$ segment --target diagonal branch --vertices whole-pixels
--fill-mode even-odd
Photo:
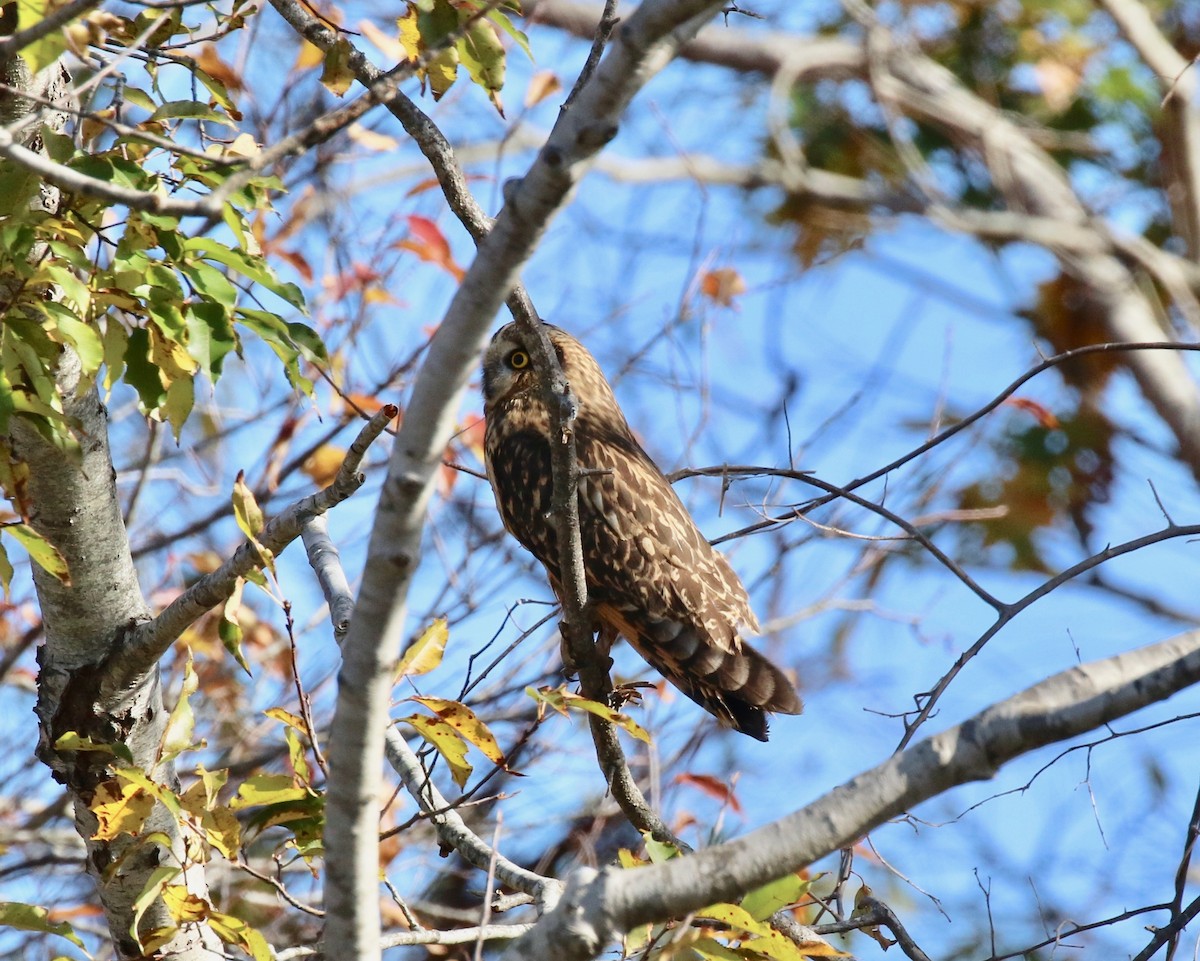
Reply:
[[[505,192],[506,203],[466,274],[432,340],[394,447],[372,532],[358,603],[344,650],[337,707],[330,736],[340,749],[333,755],[328,796],[327,936],[345,955],[371,961],[379,956],[377,800],[380,786],[379,757],[382,752],[390,694],[390,670],[398,654],[405,621],[407,593],[419,555],[421,533],[437,467],[455,428],[456,414],[470,375],[477,365],[490,322],[517,281],[518,272],[596,154],[615,135],[617,123],[635,93],[674,56],[682,42],[720,8],[720,0],[648,0],[615,31],[611,47],[569,111],[561,115],[548,142],[525,177]]]
[[[505,961],[591,961],[616,936],[644,923],[661,922],[737,896],[757,886],[813,863],[916,805],[961,784],[991,778],[1009,761],[1039,748],[1071,738],[1164,699],[1200,681],[1200,630],[1109,658],[1073,667],[990,707],[961,724],[921,742],[851,779],[802,809],[734,841],[709,848],[690,857],[634,870],[577,871],[558,906],[504,954]]]
[[[200,578],[153,619],[139,626],[120,655],[123,670],[129,674],[157,661],[183,632],[202,615],[226,600],[232,593],[238,580],[251,571],[262,567],[263,561],[257,546],[247,541],[218,569]],[[265,525],[258,538],[259,543],[273,554],[277,554],[300,535],[305,522],[311,517],[323,514],[355,493],[366,479],[357,471],[367,450],[398,412],[394,405],[385,405],[368,422],[351,445],[333,482],[327,487],[292,504]]]

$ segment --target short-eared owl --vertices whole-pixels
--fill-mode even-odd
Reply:
[[[574,429],[579,465],[586,473],[578,483],[580,523],[588,594],[603,644],[623,635],[640,655],[686,695],[727,725],[760,740],[767,740],[767,712],[798,714],[803,707],[789,680],[775,666],[742,641],[741,630],[759,631],[744,587],[722,554],[711,548],[664,476],[634,437],[596,360],[578,340],[559,328],[546,325],[561,367],[579,403]],[[545,566],[555,592],[561,597],[555,518],[549,515],[552,492],[550,417],[541,395],[538,372],[513,323],[496,333],[483,361],[487,469],[504,526]]]

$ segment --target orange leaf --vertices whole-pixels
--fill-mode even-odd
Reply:
[[[323,444],[304,461],[301,470],[311,478],[318,487],[324,488],[333,482],[345,458],[346,452],[340,447],[330,444]]]
[[[733,306],[734,298],[746,292],[747,288],[744,280],[738,271],[731,268],[720,268],[704,272],[701,276],[701,292],[708,298],[721,306],[729,307]]]
[[[196,64],[207,74],[221,83],[229,90],[239,90],[243,88],[242,78],[236,70],[220,58],[214,44],[210,43],[204,45],[196,59]]]
[[[480,462],[484,460],[484,445],[486,426],[484,418],[480,415],[471,414],[464,417],[464,425],[460,431],[458,437],[463,446],[472,452]]]
[[[674,782],[678,784],[686,784],[695,787],[704,793],[729,806],[735,813],[742,814],[742,808],[731,786],[710,775],[682,773],[675,777]]]
[[[562,89],[562,85],[556,74],[551,71],[545,70],[535,73],[531,79],[525,95],[524,104],[526,108],[534,106]]]
[[[1002,402],[1006,405],[1015,407],[1030,414],[1038,421],[1039,425],[1048,430],[1055,430],[1061,425],[1054,413],[1037,401],[1023,397],[1011,397]]]
[[[423,260],[433,263],[443,268],[461,282],[465,272],[454,260],[448,241],[433,221],[418,215],[410,215],[406,218],[412,236],[393,245],[397,248],[410,250]]]

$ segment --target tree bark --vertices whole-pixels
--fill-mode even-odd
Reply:
[[[166,786],[178,787],[173,765],[157,765],[168,716],[163,704],[157,663],[122,657],[124,638],[150,616],[138,582],[121,513],[108,440],[108,415],[94,384],[83,381],[78,356],[66,348],[57,361],[56,380],[66,420],[79,447],[77,454],[49,441],[31,422],[14,413],[6,446],[29,471],[21,501],[31,526],[59,551],[68,565],[70,581],[64,582],[32,563],[33,577],[43,619],[45,642],[39,653],[38,703],[39,737],[36,753],[71,796],[76,827],[86,846],[86,869],[96,884],[118,956],[135,959],[144,955],[131,933],[136,900],[161,864],[183,862],[183,844],[177,823],[163,805],[155,805],[143,833],[160,832],[170,840],[170,851],[125,834],[111,840],[95,840],[98,821],[89,807],[98,786],[111,777],[111,753],[59,749],[55,744],[70,731],[101,743],[126,745],[136,767]],[[0,94],[0,120],[28,150],[40,151],[42,126],[58,131],[66,126],[66,112],[47,110],[13,92]],[[68,102],[70,76],[58,62],[33,75],[18,53],[0,62],[0,77],[6,86],[49,101]],[[207,926],[199,923],[179,933],[159,950],[163,956],[193,961],[221,956],[220,942]],[[161,899],[140,918],[142,932],[175,925]],[[61,198],[54,187],[42,182],[30,201],[34,209],[56,212]],[[203,868],[192,864],[183,878],[191,893],[207,895]],[[12,284],[0,277],[4,303],[11,303]],[[16,24],[2,23],[0,33],[11,33]],[[16,4],[4,5],[4,16],[15,14]]]

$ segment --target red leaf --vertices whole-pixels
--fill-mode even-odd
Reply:
[[[1006,405],[1013,406],[1030,414],[1038,421],[1039,425],[1048,430],[1055,430],[1061,425],[1053,412],[1038,402],[1024,397],[1011,397],[1002,402]]]
[[[688,773],[681,773],[674,778],[674,783],[691,785],[713,798],[729,806],[735,813],[742,814],[742,808],[734,793],[732,786],[726,784],[713,776]]]
[[[395,248],[409,250],[423,260],[440,266],[461,282],[465,272],[454,260],[448,241],[434,222],[418,215],[410,215],[406,218],[412,236],[395,244]]]

